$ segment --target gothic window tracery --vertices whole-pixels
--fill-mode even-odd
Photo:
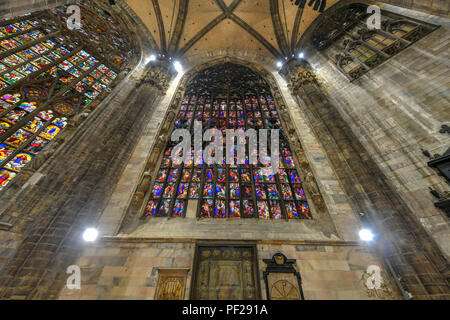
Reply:
[[[174,164],[171,159],[172,148],[179,142],[168,142],[152,188],[145,212],[145,216],[160,217],[184,217],[189,203],[196,202],[197,218],[248,218],[271,219],[312,219],[301,181],[293,160],[293,155],[284,134],[279,115],[269,87],[264,79],[246,67],[227,63],[205,69],[189,82],[174,125],[174,129],[181,128],[188,129],[193,137],[194,121],[201,121],[203,132],[211,127],[220,130],[225,139],[225,129],[280,129],[280,170],[276,175],[262,176],[259,171],[263,166],[259,161],[257,165],[249,164],[249,153],[247,141],[245,164],[236,165],[226,164],[226,157],[224,152],[223,163],[211,165],[204,163],[197,164],[192,160],[186,163]],[[191,138],[192,154],[194,154],[194,138]],[[203,150],[210,143],[204,141]]]
[[[352,4],[339,9],[328,17],[326,21],[316,28],[312,37],[312,43],[319,50],[323,50],[326,54],[349,79],[353,80],[358,78],[363,74],[422,38],[438,27],[381,10],[381,29],[368,29],[366,21],[369,16],[366,5],[358,4]]]
[[[132,53],[130,49],[130,39],[119,22],[115,19],[97,3],[82,0],[75,3],[80,7],[81,19],[81,30],[68,30],[66,22],[68,5],[30,14],[7,21],[0,21],[0,190],[4,188],[24,167],[70,123],[70,118],[92,104],[94,100],[103,98],[109,91],[119,72],[125,68]]]

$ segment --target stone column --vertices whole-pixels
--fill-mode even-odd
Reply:
[[[164,94],[172,75],[171,66],[167,61],[160,61],[147,65],[141,64],[123,81],[114,90],[85,121],[81,126],[32,177],[33,182],[20,189],[14,200],[3,206],[0,215],[2,221],[12,225],[10,234],[20,235],[23,239],[20,244],[9,257],[0,273],[0,298],[45,299],[55,298],[68,277],[66,273],[67,267],[73,263],[81,251],[87,244],[82,239],[82,234],[85,228],[96,225],[96,220],[104,208],[147,122],[151,117],[160,96]],[[82,278],[90,275],[83,274]]]
[[[298,100],[299,107],[304,109],[313,130],[320,141],[355,211],[359,213],[365,213],[362,217],[363,223],[369,225],[377,235],[376,243],[395,279],[403,291],[406,299],[411,293],[414,299],[434,299],[450,298],[447,281],[449,272],[448,263],[432,239],[415,219],[407,206],[388,183],[386,178],[346,123],[335,106],[328,99],[311,67],[303,60],[291,60],[285,63],[280,73],[288,80],[293,94]]]

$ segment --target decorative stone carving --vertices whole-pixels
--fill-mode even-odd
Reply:
[[[175,111],[172,109],[170,109],[167,114],[167,116],[163,123],[163,125],[161,128],[161,132],[160,130],[161,135],[166,135],[169,131],[169,129],[175,118]]]
[[[71,120],[69,124],[69,126],[74,128],[79,126],[89,115],[90,114],[90,110],[86,110],[74,116]]]
[[[146,192],[149,190],[151,181],[151,174],[149,171],[145,171],[143,175],[135,193],[134,196],[133,200],[135,205],[139,204],[139,203],[144,197]]]
[[[138,82],[137,87],[141,87],[144,84],[149,84],[159,89],[164,92],[167,90],[169,82],[165,73],[164,73],[160,70],[151,70]]]
[[[384,300],[390,300],[394,299],[394,296],[392,290],[388,287],[386,279],[382,271],[380,274],[381,279],[380,280],[380,284],[378,288],[374,287],[375,288],[369,288],[368,283],[370,280],[369,278],[374,276],[365,271],[364,272],[360,280],[361,281],[362,281],[364,286],[366,290],[366,293],[369,298],[376,298]]]
[[[299,150],[296,154],[297,154],[299,161],[300,167],[305,170],[308,170],[309,172],[309,163],[307,159],[305,154],[304,154],[303,150]]]
[[[291,79],[292,86],[294,90],[295,90],[304,85],[309,83],[314,84],[318,84],[318,80],[316,75],[309,70],[306,69],[302,67],[299,67],[293,75]]]
[[[325,204],[316,182],[314,176],[310,170],[306,174],[306,179],[305,181],[307,188],[311,195],[311,197],[314,203],[319,209],[323,209],[325,208]]]
[[[163,135],[159,135],[156,141],[155,145],[154,152],[159,154],[159,153],[163,151],[166,140],[164,136]]]
[[[288,112],[286,109],[280,109],[280,111],[279,113],[281,117],[284,122],[284,126],[286,131],[290,136],[294,134],[295,132],[295,128],[293,125]]]
[[[147,167],[148,169],[152,169],[155,168],[159,155],[158,153],[154,152],[153,152],[150,157],[148,162]]]
[[[310,84],[320,85],[317,77],[307,62],[303,60],[290,59],[284,64],[282,69],[280,70],[280,74],[283,75],[288,82],[288,88],[293,92],[298,91],[301,87],[305,85]]]
[[[157,88],[165,93],[169,86],[170,81],[172,77],[173,73],[172,69],[169,62],[165,60],[159,60],[151,65],[149,69],[143,77],[138,81],[137,86],[139,88],[144,84],[148,84]]]
[[[146,170],[150,171],[155,168],[156,165],[160,155],[164,148],[166,140],[165,139],[163,135],[159,135],[156,140],[153,150],[152,154],[150,155],[149,160],[146,166]]]

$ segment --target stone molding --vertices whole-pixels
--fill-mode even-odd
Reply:
[[[358,241],[332,240],[282,240],[264,239],[242,240],[218,239],[178,238],[162,238],[140,237],[118,236],[104,236],[99,239],[99,242],[103,242],[138,243],[188,243],[207,242],[211,241],[216,242],[239,242],[246,243],[250,242],[259,244],[290,245],[320,246],[336,246],[355,247],[370,248],[370,246],[365,243]]]

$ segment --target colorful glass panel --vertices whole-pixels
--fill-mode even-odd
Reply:
[[[203,130],[215,128],[221,131],[224,137],[226,129],[280,129],[280,168],[277,174],[265,175],[261,170],[266,166],[259,162],[255,164],[249,164],[248,146],[245,147],[246,154],[245,163],[237,164],[237,146],[235,146],[234,163],[227,164],[224,157],[223,162],[210,165],[203,163],[194,163],[193,159],[177,165],[171,161],[171,152],[176,143],[168,142],[162,161],[150,194],[145,215],[161,217],[172,216],[184,216],[187,210],[197,209],[193,214],[201,218],[231,218],[235,219],[256,218],[267,220],[274,219],[312,219],[289,145],[285,138],[276,106],[268,85],[261,77],[245,67],[231,64],[217,66],[201,71],[188,85],[175,120],[175,128],[187,128],[193,135],[194,119],[202,122]],[[93,78],[98,78],[103,66],[90,73]],[[95,82],[94,89],[100,90],[99,82]],[[190,154],[194,154],[193,136]],[[85,84],[91,83],[91,79],[83,79]],[[104,70],[109,78],[113,74]],[[270,154],[266,153],[263,159],[268,159]],[[195,206],[187,205],[193,201]],[[102,79],[102,84],[108,83]]]
[[[0,29],[0,52],[2,57],[0,61],[0,189],[4,188],[34,157],[65,128],[70,121],[69,117],[73,116],[87,106],[111,85],[112,81],[123,68],[122,62],[114,65],[114,59],[104,55],[106,51],[114,52],[114,56],[123,54],[130,55],[130,40],[127,35],[122,39],[123,33],[118,20],[107,14],[108,6],[84,2],[79,4],[83,18],[83,25],[92,30],[88,37],[97,39],[97,46],[85,46],[79,42],[76,29],[69,32],[65,23],[58,23],[67,17],[67,5],[38,13],[35,17],[28,16],[17,18],[12,22],[4,22]],[[183,216],[187,205],[183,200],[172,202],[168,199],[162,202],[166,211],[175,210],[176,215]],[[178,189],[166,191],[166,195],[172,196]],[[188,196],[189,184],[185,188],[184,195]],[[78,82],[84,86],[79,88]],[[166,186],[162,190],[164,194]]]

